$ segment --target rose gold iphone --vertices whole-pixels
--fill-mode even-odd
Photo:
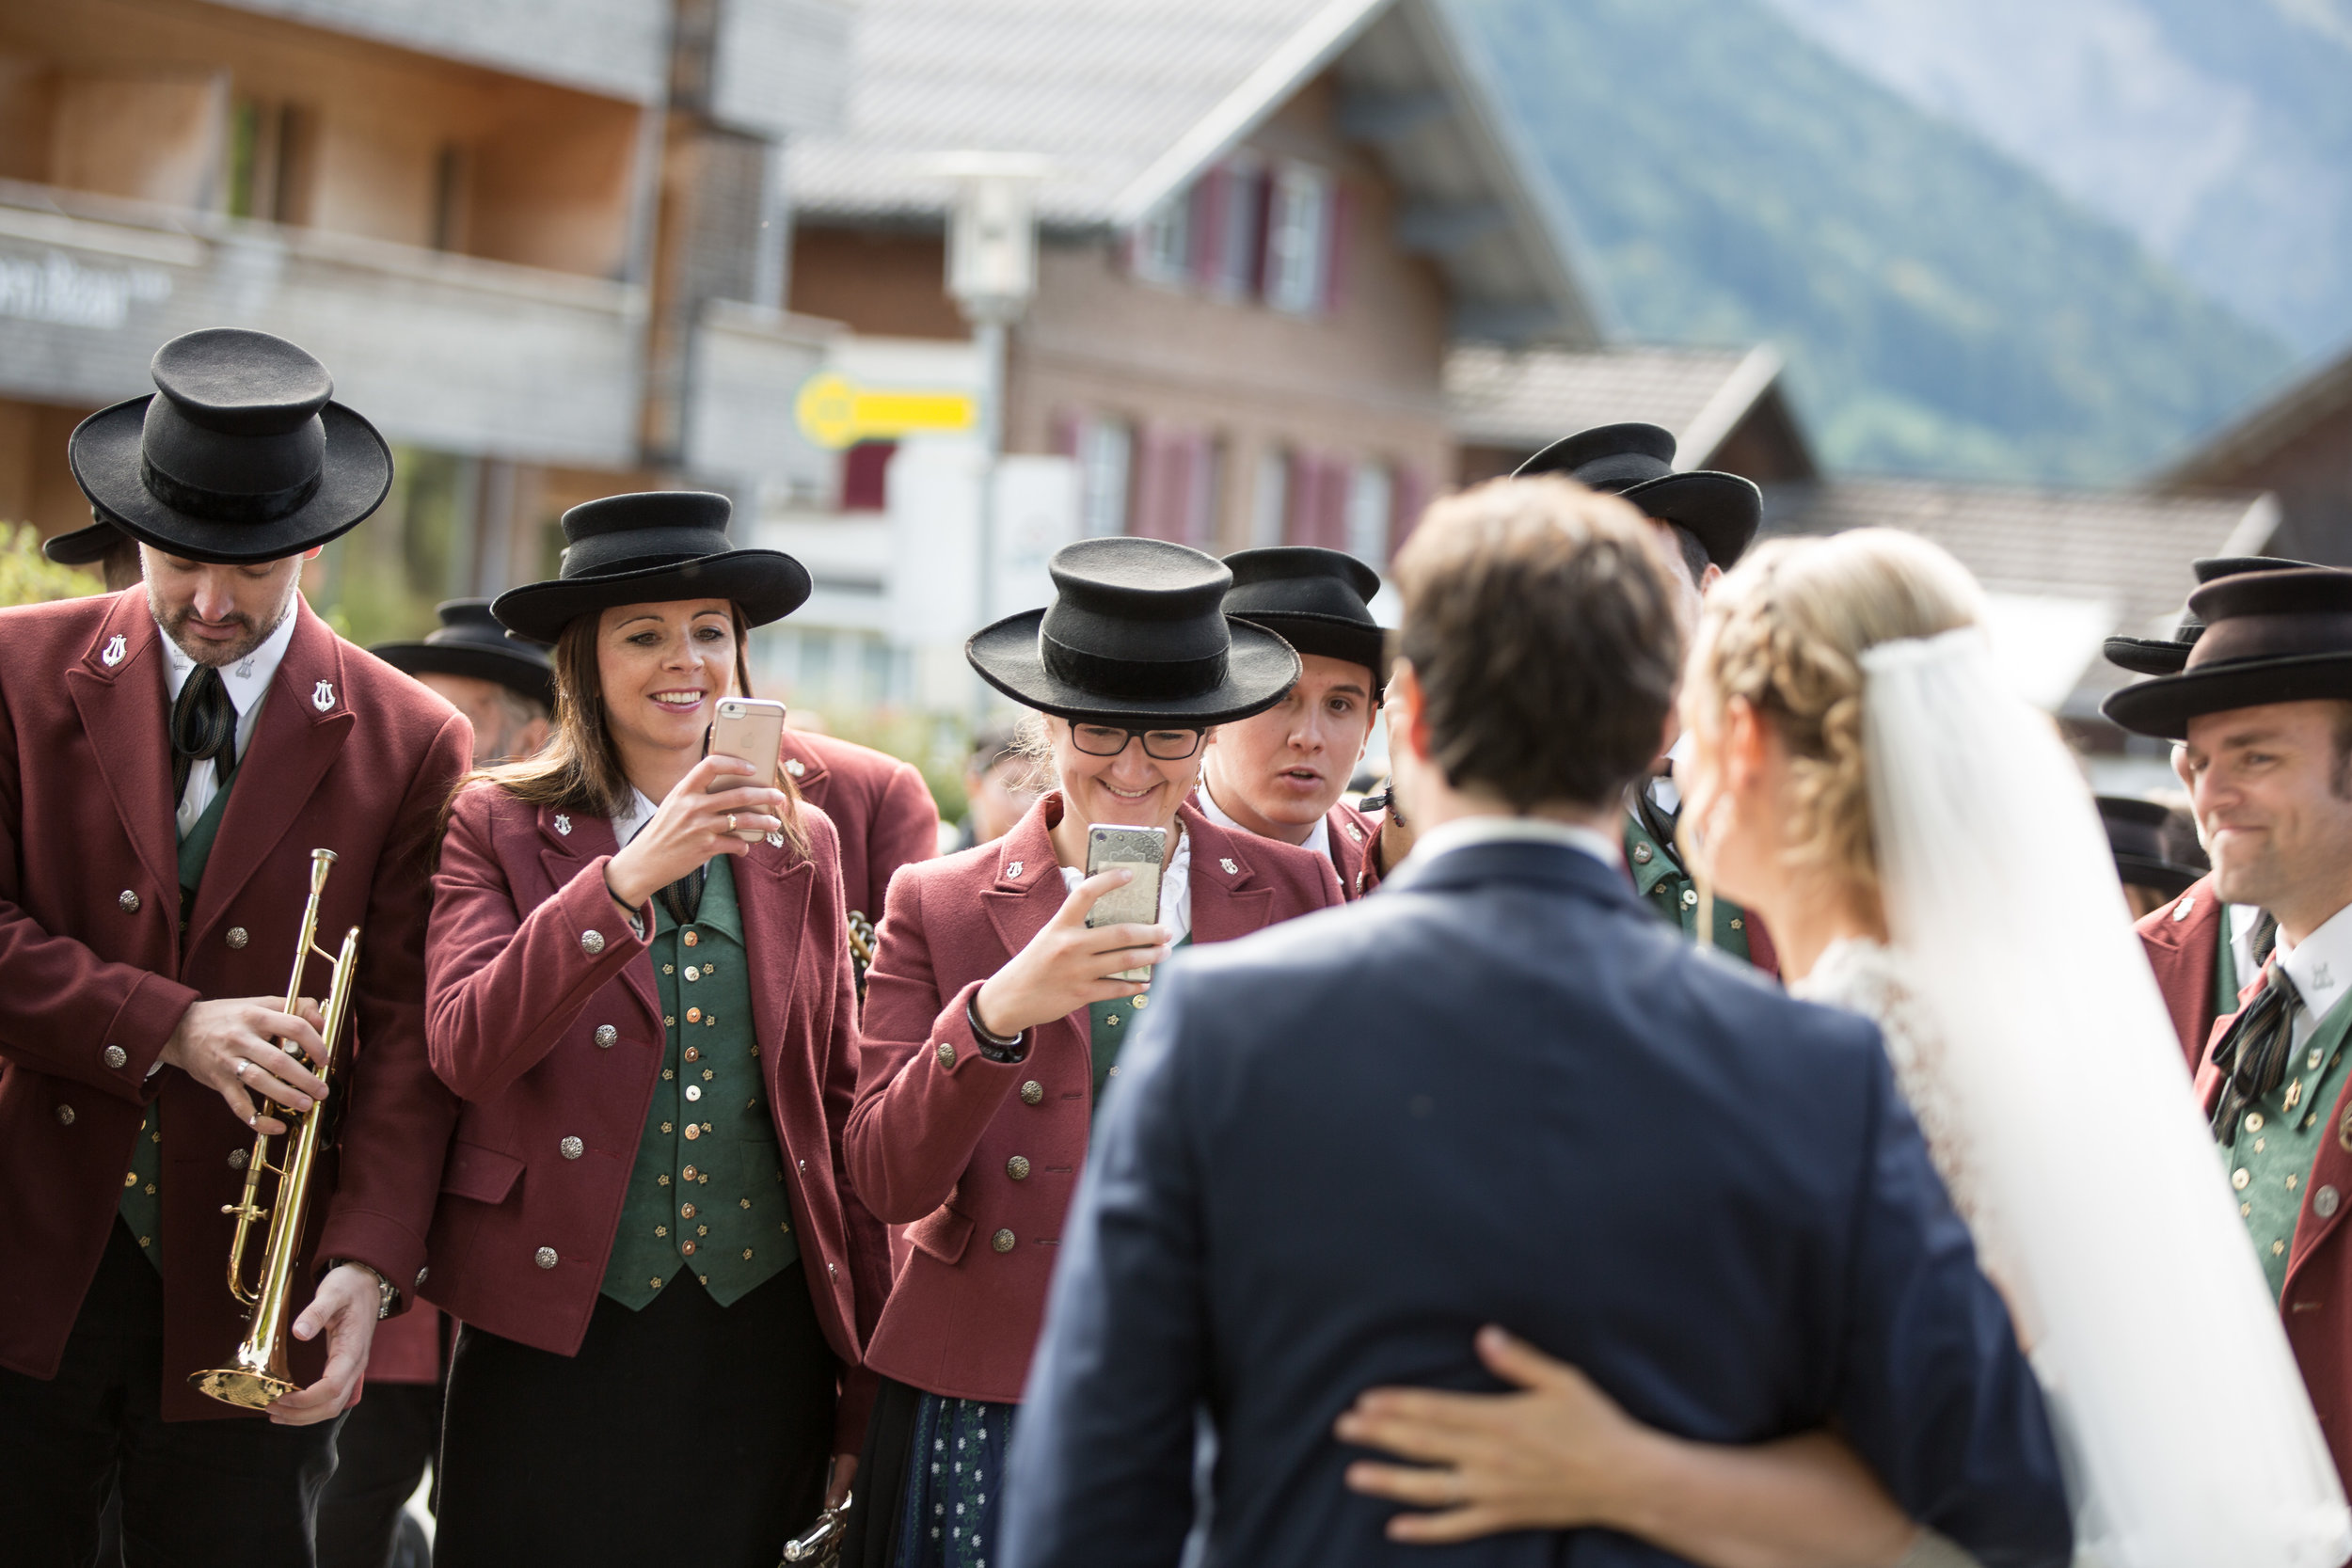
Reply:
[[[738,775],[723,775],[709,786],[712,793],[742,787],[775,787],[782,736],[787,710],[784,704],[767,700],[730,697],[720,700],[708,740],[707,754],[734,756],[752,765],[756,775],[749,780]],[[738,829],[733,835],[750,843],[764,836],[760,831]]]

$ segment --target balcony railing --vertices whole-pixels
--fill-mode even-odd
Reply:
[[[0,395],[60,404],[101,404],[152,390],[147,366],[160,342],[199,326],[246,325],[283,335],[319,356],[336,378],[337,395],[398,442],[522,460],[620,467],[635,462],[644,292],[639,287],[315,230],[288,228],[0,181]]]

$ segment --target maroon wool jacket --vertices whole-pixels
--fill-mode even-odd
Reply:
[[[2344,1227],[2352,1207],[2340,1199],[2352,1193],[2352,1084],[2348,1084],[2328,1114],[2331,1134],[2323,1138],[2303,1189],[2305,1196],[2291,1243],[2280,1304],[2283,1325],[2341,1480],[2352,1488],[2352,1245],[2347,1245]],[[2201,1059],[2195,1079],[2199,1101],[2210,1117],[2222,1085],[2221,1074],[2209,1059]],[[2235,1017],[2234,1012],[2217,1020],[2214,1039]],[[2258,984],[2241,994],[2248,1003],[2259,990]],[[2151,912],[2150,920],[2167,916],[2163,910]],[[2210,991],[2210,958],[2205,975]]]
[[[603,1282],[665,1044],[649,944],[636,938],[607,893],[603,870],[617,847],[609,820],[531,806],[485,784],[458,798],[442,847],[425,954],[427,1034],[433,1069],[462,1102],[430,1235],[429,1297],[462,1321],[558,1355],[577,1354]],[[856,1452],[871,1401],[870,1380],[857,1374],[864,1331],[877,1317],[887,1287],[886,1239],[848,1186],[840,1144],[856,1081],[855,1011],[834,824],[808,809],[809,855],[760,842],[732,868],[752,965],[754,1022],[801,1246],[801,1266],[828,1342],[846,1370],[835,1451]],[[585,1146],[578,1157],[564,1157],[565,1138]]]
[[[1377,858],[1377,847],[1383,818],[1370,816],[1340,800],[1326,816],[1333,862],[1343,895],[1352,902],[1378,887],[1381,878]]]
[[[891,879],[902,865],[937,857],[939,819],[935,803],[918,770],[909,764],[874,750],[841,739],[787,728],[782,745],[783,763],[805,800],[832,819],[839,834],[842,885],[847,908],[879,921]]]
[[[241,764],[191,919],[182,933],[161,632],[138,587],[109,595],[0,610],[0,1365],[38,1378],[53,1377],[112,1227],[146,1101],[162,1099],[163,1413],[169,1420],[245,1415],[187,1386],[188,1373],[227,1361],[245,1329],[223,1275],[251,1133],[211,1089],[175,1069],[147,1076],[187,1006],[199,999],[284,996],[314,847],[339,854],[326,894],[318,941],[332,953],[350,926],[363,929],[353,1021],[331,1074],[329,1114],[341,1117],[306,1234],[293,1306],[306,1306],[320,1259],[342,1256],[367,1263],[412,1297],[455,1103],[430,1071],[424,1041],[422,948],[432,838],[442,805],[471,754],[470,726],[436,694],[338,638],[298,599],[295,628]],[[294,1375],[307,1385],[324,1369],[325,1339],[292,1342]],[[324,997],[328,973],[321,962],[308,975],[311,994]]]
[[[977,990],[1049,923],[1067,898],[1048,831],[1062,816],[1061,795],[1048,792],[1004,838],[906,871],[893,886],[868,985],[856,1104],[847,1145],[860,1196],[905,1243],[903,1263],[867,1352],[874,1371],[935,1393],[1000,1402],[1019,1400],[1041,1322],[1062,1222],[1089,1146],[1092,1073],[1089,1013],[1083,1007],[1031,1031],[1025,1061],[997,1064],[981,1055],[965,1012]],[[1332,866],[1313,852],[1216,828],[1187,803],[1178,816],[1191,842],[1192,942],[1224,942],[1342,901]]]
[[[2151,911],[2137,922],[2137,927],[2192,1075],[2199,1071],[2214,1032],[2218,956],[2226,927],[2224,903],[2210,874],[2199,879],[2175,899]]]

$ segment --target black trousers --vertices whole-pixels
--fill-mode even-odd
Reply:
[[[578,1355],[566,1358],[463,1325],[452,1358],[442,1443],[435,1568],[505,1568],[536,1561],[582,1568],[690,1561],[701,1568],[774,1568],[785,1542],[814,1520],[821,1505],[834,1421],[838,1365],[819,1328],[802,1268],[795,1265],[724,1308],[684,1271],[642,1312],[600,1296]]]
[[[438,1447],[444,1393],[441,1384],[393,1384],[369,1383],[358,1404],[350,1411],[337,1439],[337,1469],[319,1505],[316,1551],[320,1568],[389,1568],[402,1537],[402,1510],[421,1481]]]
[[[72,1332],[57,1376],[45,1381],[0,1369],[0,1557],[14,1568],[87,1568],[97,1560],[100,1517],[111,1488],[119,1488],[123,1561],[132,1568],[253,1568],[257,1564],[310,1566],[316,1503],[333,1468],[336,1421],[290,1428],[255,1418],[167,1422],[161,1418],[163,1307],[162,1279],[119,1220]]]

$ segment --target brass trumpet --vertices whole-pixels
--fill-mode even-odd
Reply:
[[[278,1107],[273,1115],[293,1123],[291,1151],[278,1166],[269,1165],[270,1136],[259,1133],[248,1159],[241,1201],[221,1211],[237,1218],[227,1270],[232,1297],[252,1309],[232,1366],[192,1373],[189,1382],[207,1396],[244,1408],[263,1409],[297,1387],[288,1366],[289,1299],[309,1212],[311,1181],[323,1133],[322,1106],[304,1114]],[[349,928],[338,957],[316,945],[323,893],[337,856],[328,848],[311,850],[310,882],[284,1009],[293,1014],[302,996],[304,974],[313,956],[329,963],[332,979],[320,1030],[325,1054],[304,1065],[326,1081],[351,1000],[360,929]],[[252,1228],[266,1219],[270,1224],[256,1282],[246,1286],[244,1259]],[[279,1178],[269,1209],[258,1204],[259,1183],[265,1171]]]

